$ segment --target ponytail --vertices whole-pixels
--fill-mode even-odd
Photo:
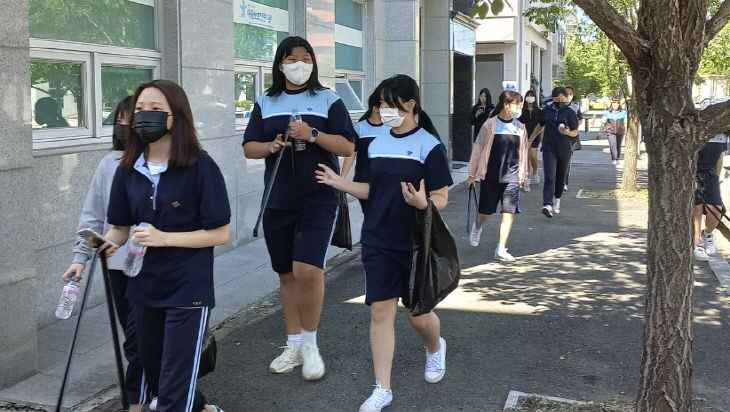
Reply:
[[[430,118],[423,109],[419,107],[418,112],[418,124],[420,127],[436,137],[440,142],[441,139],[439,134]]]

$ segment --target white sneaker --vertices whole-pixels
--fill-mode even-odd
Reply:
[[[517,260],[509,253],[507,248],[501,249],[503,248],[497,247],[494,254],[494,259],[499,261],[502,262],[513,262]]]
[[[539,184],[540,182],[540,177],[538,172],[537,174],[535,174],[533,181],[535,184]]]
[[[480,238],[482,233],[483,226],[479,228],[477,228],[475,223],[473,223],[472,228],[470,234],[470,242],[471,246],[476,247],[478,247],[480,242]]]
[[[553,211],[555,215],[560,214],[560,199],[554,199],[553,204]]]
[[[156,411],[157,410],[158,398],[156,397],[154,397],[150,403],[149,405],[149,409],[152,411]]]
[[[446,368],[446,340],[440,337],[440,348],[437,353],[432,354],[428,353],[428,349],[426,352],[425,380],[429,383],[437,383],[441,381],[445,374]]]
[[[302,375],[306,380],[319,380],[325,373],[325,366],[317,345],[316,342],[309,342],[302,345],[301,351],[303,364]]]
[[[564,192],[567,192],[568,190],[568,186],[566,183],[564,186]]]
[[[372,393],[370,397],[361,405],[359,411],[362,412],[379,412],[385,407],[391,404],[393,399],[392,390],[388,389],[383,389],[379,380],[376,380],[375,388]]]
[[[301,366],[303,362],[301,350],[295,347],[293,343],[287,342],[286,346],[283,346],[284,350],[282,354],[272,361],[269,368],[270,372],[278,374],[292,372],[296,367]]]
[[[701,246],[695,246],[694,250],[694,254],[695,260],[700,261],[708,261],[711,259],[710,258],[706,252],[705,248]]]
[[[714,238],[713,234],[708,234],[703,230],[701,234],[702,239],[706,253],[710,256],[717,254],[717,247]]]
[[[554,216],[554,212],[553,209],[551,205],[545,205],[541,210],[542,212],[546,217],[551,218]]]
[[[615,160],[613,160],[612,163],[613,166],[618,165],[618,162]]]

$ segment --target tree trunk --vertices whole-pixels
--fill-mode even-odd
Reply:
[[[637,164],[640,135],[640,121],[635,99],[633,93],[626,98],[628,115],[626,122],[625,147],[623,170],[621,189],[625,191],[629,191],[633,192],[638,190],[637,171]]]
[[[644,336],[639,393],[636,404],[636,412],[691,412],[692,387],[691,380],[693,367],[692,358],[693,335],[692,326],[693,286],[694,278],[691,254],[693,195],[696,158],[688,150],[688,140],[693,137],[685,134],[676,120],[670,118],[654,123],[657,127],[644,130],[649,158],[649,215],[647,253],[647,281]]]

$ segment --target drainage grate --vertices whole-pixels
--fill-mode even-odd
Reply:
[[[516,391],[510,391],[506,402],[503,409],[514,408],[518,407],[520,403],[528,399],[540,399],[555,402],[559,402],[571,404],[579,404],[583,405],[587,403],[579,401],[562,398],[543,395],[533,394]]]

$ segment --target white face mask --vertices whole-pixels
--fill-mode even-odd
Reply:
[[[406,116],[400,116],[397,108],[380,108],[380,114],[382,122],[387,126],[392,128],[396,128],[401,126]]]
[[[515,119],[520,117],[522,113],[521,110],[513,108],[512,107],[509,111],[510,114],[512,118],[516,118]]]
[[[534,103],[536,99],[532,96],[529,96],[525,98],[525,101],[528,103]]]
[[[292,83],[299,86],[305,84],[309,80],[313,70],[313,63],[306,63],[302,61],[299,61],[294,63],[288,64],[282,64],[282,71],[287,79]]]
[[[573,99],[574,96],[568,96],[566,102],[567,103],[571,103]]]

